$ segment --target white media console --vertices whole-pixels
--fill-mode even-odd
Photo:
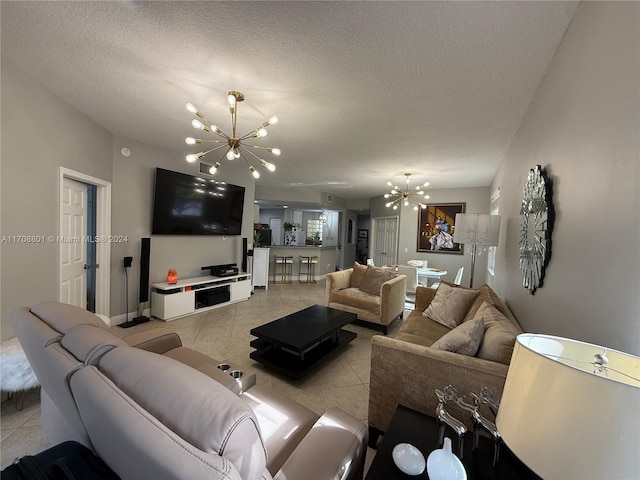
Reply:
[[[197,311],[204,311],[241,301],[246,300],[251,296],[251,273],[242,273],[234,275],[221,277],[211,275],[180,280],[173,285],[166,282],[151,284],[151,316],[167,321],[191,314]]]

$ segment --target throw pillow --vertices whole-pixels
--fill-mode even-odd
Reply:
[[[367,269],[367,265],[362,265],[356,262],[354,264],[350,282],[350,287],[358,288],[361,286],[364,275]]]
[[[484,284],[478,288],[479,295],[478,296],[470,308],[466,316],[465,321],[469,321],[475,318],[478,310],[484,301],[495,307],[506,316],[507,308],[503,301],[487,284]]]
[[[477,290],[463,288],[451,287],[445,283],[441,283],[437,290],[435,295],[431,302],[422,315],[450,328],[454,328],[462,323],[468,311],[478,294]]]
[[[396,276],[394,271],[380,267],[368,266],[366,270],[359,290],[372,295],[380,296],[380,293],[382,285]]]
[[[484,334],[484,322],[483,317],[479,317],[470,321],[463,323],[447,333],[433,344],[432,347],[438,349],[470,356],[474,356],[478,350]]]
[[[494,306],[485,301],[480,307],[477,312],[477,316],[483,316],[485,325],[485,332],[476,356],[483,359],[509,365],[513,351],[517,335],[521,332]]]

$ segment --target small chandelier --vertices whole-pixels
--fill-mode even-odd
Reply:
[[[238,136],[236,132],[236,119],[238,103],[244,101],[244,96],[241,92],[229,91],[227,97],[231,114],[232,126],[232,135],[227,135],[218,126],[212,123],[191,103],[186,104],[187,110],[196,115],[199,119],[193,119],[191,123],[193,127],[219,136],[223,140],[206,140],[188,137],[184,140],[188,145],[212,143],[223,144],[209,150],[187,155],[185,161],[192,163],[206,155],[217,150],[225,148],[225,152],[215,164],[208,170],[213,176],[221,165],[220,161],[225,155],[228,160],[234,160],[242,156],[254,178],[258,179],[260,174],[247,158],[246,153],[258,160],[261,165],[271,172],[275,171],[275,166],[252,152],[248,147],[267,151],[277,156],[281,155],[281,150],[277,148],[259,146],[245,143],[245,140],[252,138],[260,138],[267,135],[267,127],[278,122],[278,117],[274,116],[243,136]]]
[[[328,220],[328,217],[324,210],[325,209],[323,209],[318,218],[321,223],[326,224]]]
[[[421,198],[429,200],[430,196],[425,194],[422,188],[429,185],[428,181],[424,182],[421,186],[416,186],[414,190],[409,187],[411,173],[405,173],[406,183],[404,191],[397,186],[394,186],[391,181],[386,182],[388,186],[392,187],[391,192],[384,195],[384,198],[390,198],[397,197],[385,204],[386,207],[392,207],[395,211],[401,203],[405,206],[413,205],[413,209],[417,211],[420,208],[425,209],[426,205],[420,201]]]

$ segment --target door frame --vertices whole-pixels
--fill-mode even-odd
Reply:
[[[100,265],[100,268],[96,268],[96,286],[95,313],[109,318],[110,292],[110,245],[108,241],[111,231],[111,183],[95,177],[59,166],[58,185],[58,216],[59,220],[58,235],[62,235],[62,212],[63,190],[63,179],[67,178],[96,186],[96,236],[106,241],[96,242],[96,265]],[[58,281],[58,298],[62,301],[61,277],[62,273],[61,264],[62,257],[61,252],[62,244],[57,251]]]

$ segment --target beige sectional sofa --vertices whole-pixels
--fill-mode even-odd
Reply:
[[[523,331],[503,300],[498,297],[489,286],[485,285],[477,289],[468,289],[443,282],[437,290],[424,287],[417,287],[415,308],[405,320],[397,333],[393,337],[377,335],[372,338],[369,407],[368,419],[370,444],[374,444],[379,434],[385,432],[397,405],[402,404],[434,417],[438,402],[434,389],[442,390],[449,384],[455,387],[459,394],[467,396],[466,401],[472,404],[469,393],[479,393],[483,386],[488,387],[497,400],[501,397],[516,336]],[[471,429],[473,425],[470,413],[448,404],[446,409]],[[456,318],[459,327],[449,322]],[[438,318],[440,322],[432,320],[431,315]],[[471,334],[474,338],[466,338]]]
[[[98,317],[83,309],[55,302],[45,302],[13,312],[12,322],[26,354],[41,384],[41,417],[43,431],[51,444],[74,439],[91,448],[122,479],[232,479],[241,480],[316,478],[349,480],[362,478],[368,428],[363,423],[338,409],[331,409],[321,416],[292,400],[255,382],[255,376],[237,380],[217,368],[218,361],[181,345],[178,335],[160,329],[132,335],[123,340],[112,334]]]
[[[394,269],[361,265],[356,262],[353,268],[330,273],[326,276],[326,306],[340,310],[356,314],[359,320],[379,325],[386,336],[388,326],[396,319],[403,316],[406,292],[406,275],[395,273]]]

